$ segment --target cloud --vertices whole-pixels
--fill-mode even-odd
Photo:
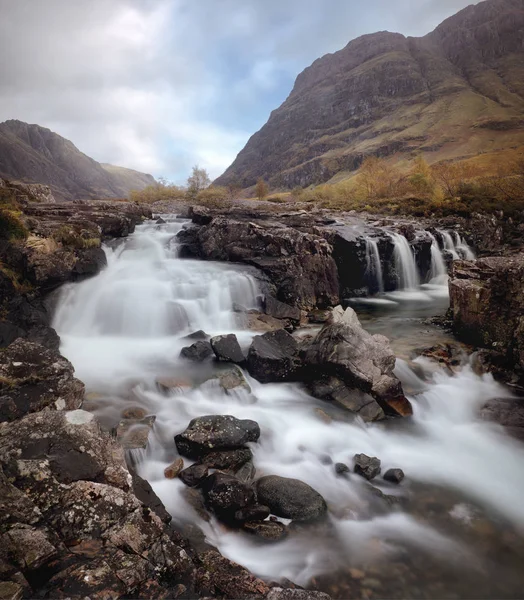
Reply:
[[[176,0],[0,0],[0,70],[1,74],[0,119],[16,118],[46,126],[72,140],[80,149],[97,160],[122,165],[183,181],[194,163],[206,167],[214,178],[229,165],[250,136],[288,95],[297,74],[319,56],[343,47],[349,40],[364,33],[387,29],[414,35],[424,34],[446,17],[468,4],[467,0],[398,0],[393,11],[390,0],[376,0],[366,5],[352,0]]]

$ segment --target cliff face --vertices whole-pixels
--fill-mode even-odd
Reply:
[[[25,182],[41,183],[50,186],[55,196],[64,200],[125,197],[131,189],[141,189],[154,182],[154,177],[119,167],[108,165],[102,165],[79,151],[71,142],[48,129],[14,120],[10,120],[0,124],[0,176]]]
[[[266,125],[249,140],[234,162],[216,183],[223,184],[236,180],[247,186],[254,184],[258,177],[263,177],[274,185],[291,187],[326,181],[340,171],[355,170],[366,155],[406,154],[416,150],[425,152],[430,161],[469,156],[482,152],[524,144],[524,0],[490,0],[467,8],[445,21],[433,32],[422,38],[408,38],[396,33],[382,32],[357,38],[338,52],[320,58],[298,76],[293,89],[286,101],[272,113]]]

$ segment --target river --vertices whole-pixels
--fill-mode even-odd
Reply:
[[[520,474],[524,458],[524,446],[496,426],[478,418],[485,401],[510,394],[489,375],[477,376],[466,363],[458,373],[450,374],[421,359],[408,363],[413,350],[448,338],[426,319],[444,312],[448,304],[442,281],[354,306],[367,329],[390,336],[397,356],[397,374],[412,395],[413,418],[372,424],[355,421],[310,396],[296,384],[260,384],[245,373],[251,390],[225,394],[215,379],[209,379],[211,367],[192,368],[179,358],[180,349],[189,343],[185,336],[201,328],[209,334],[234,333],[246,349],[255,333],[244,329],[233,304],[256,308],[260,292],[253,274],[239,266],[177,258],[176,235],[185,221],[165,216],[166,225],[142,224],[131,237],[105,246],[109,265],[97,277],[62,288],[53,321],[61,339],[61,352],[70,359],[87,390],[85,406],[96,413],[104,427],[115,427],[124,409],[136,406],[157,417],[146,449],[129,451],[139,474],[148,480],[176,521],[197,523],[207,540],[229,558],[249,568],[255,574],[273,581],[283,578],[327,592],[338,598],[517,598],[522,596],[524,545],[524,480]],[[257,421],[262,429],[259,443],[252,445],[257,475],[274,474],[304,480],[325,497],[329,508],[329,520],[321,526],[294,528],[286,540],[274,544],[262,543],[248,534],[229,530],[213,519],[205,521],[187,501],[183,482],[164,478],[164,469],[177,457],[173,436],[185,429],[192,418],[212,414],[228,414]],[[383,470],[398,466],[406,472],[406,480],[396,488],[379,479],[373,483],[385,493],[399,497],[392,509],[371,493],[369,484],[358,477],[337,477],[333,463],[350,463],[354,454],[363,453],[381,458]],[[168,394],[159,390],[157,378],[177,379],[179,386]],[[329,422],[318,417],[318,407],[332,415]],[[403,275],[413,287],[409,272]]]

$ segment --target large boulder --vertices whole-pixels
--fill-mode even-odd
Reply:
[[[240,448],[249,442],[256,442],[260,435],[260,429],[257,423],[251,420],[240,420],[230,415],[210,415],[196,418],[191,421],[185,431],[175,436],[175,443],[180,454],[194,459],[200,459],[213,452]]]
[[[298,342],[288,333],[284,330],[278,330],[254,337],[248,353],[247,366],[249,373],[258,380],[263,383],[291,380],[296,379],[296,372],[300,365]]]
[[[255,494],[253,488],[239,479],[229,474],[219,472],[215,472],[207,477],[201,484],[207,506],[216,514],[219,519],[228,522],[235,522],[237,513],[243,509],[255,504]]]
[[[340,306],[333,310],[331,323],[325,326],[311,344],[305,353],[308,378],[313,382],[317,381],[324,382],[329,375],[344,383],[349,390],[357,389],[373,397],[386,413],[405,416],[412,414],[412,407],[403,393],[401,383],[393,372],[396,360],[386,337],[379,335],[371,335],[362,327],[354,310],[348,307],[345,311]],[[380,416],[378,409],[371,410],[368,403],[362,406],[368,406],[365,410],[376,418]],[[336,388],[336,394],[340,396],[341,392],[337,382],[330,387]]]
[[[202,362],[209,359],[213,356],[213,350],[210,343],[206,341],[198,341],[193,344],[189,346],[182,348],[180,353],[180,357],[193,362]]]
[[[257,498],[260,503],[269,507],[274,515],[299,521],[310,521],[318,519],[326,514],[327,506],[323,497],[315,490],[307,484],[299,480],[281,477],[274,474],[260,478],[256,483]]]
[[[455,331],[459,338],[468,343],[488,348],[502,356],[506,369],[516,369],[524,378],[524,279],[524,253],[508,257],[493,257],[483,258],[476,261],[454,261],[449,280],[450,299]]]
[[[237,339],[236,335],[232,334],[222,335],[211,338],[210,343],[213,351],[219,361],[226,361],[241,364],[245,362],[245,357]]]
[[[84,384],[74,377],[74,369],[70,362],[55,351],[30,341],[19,338],[0,354],[0,421],[11,421],[29,413],[45,410],[69,410],[79,408],[84,398]]]

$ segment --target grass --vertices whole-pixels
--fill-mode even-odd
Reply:
[[[87,238],[83,236],[81,231],[78,231],[75,227],[68,225],[62,225],[59,229],[54,232],[52,236],[53,240],[63,247],[78,249],[83,249],[100,247],[101,243],[101,239],[96,237]]]

